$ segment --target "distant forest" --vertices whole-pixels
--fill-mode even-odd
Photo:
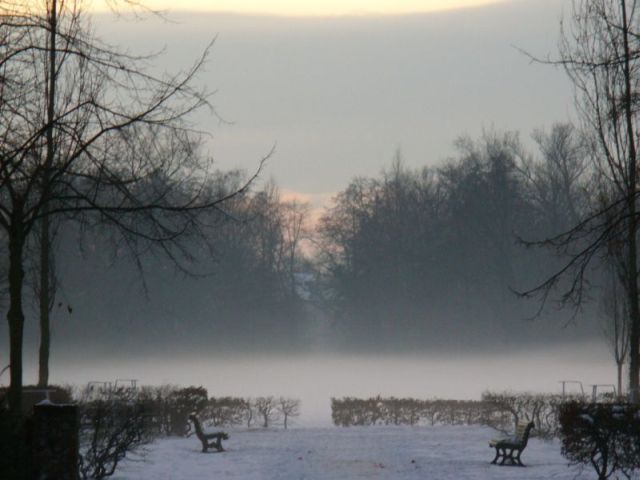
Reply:
[[[564,123],[533,133],[530,152],[523,144],[518,133],[488,131],[480,139],[461,138],[455,142],[455,155],[437,167],[407,168],[399,151],[386,169],[374,178],[354,178],[319,217],[301,201],[284,201],[273,183],[241,193],[208,217],[215,233],[206,241],[211,248],[194,251],[186,269],[177,267],[169,258],[127,248],[105,229],[80,227],[74,223],[59,222],[55,245],[56,276],[59,280],[52,320],[54,356],[66,348],[101,353],[120,351],[186,351],[208,347],[226,351],[307,351],[311,349],[420,352],[451,348],[480,349],[508,342],[517,346],[584,339],[602,334],[598,324],[598,277],[593,273],[593,301],[577,311],[559,310],[551,297],[544,306],[539,299],[522,300],[516,293],[531,289],[562,265],[562,253],[551,248],[527,247],[526,242],[550,238],[572,227],[597,199],[592,193],[588,151],[578,131]],[[218,173],[212,188],[231,192],[247,179],[241,172]],[[35,300],[28,314],[28,345],[37,348],[37,310]]]

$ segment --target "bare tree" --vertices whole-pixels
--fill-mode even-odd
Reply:
[[[601,308],[604,314],[603,323],[603,332],[608,343],[616,364],[617,370],[617,383],[618,395],[622,395],[623,388],[622,379],[623,367],[627,359],[629,348],[629,333],[628,316],[623,286],[617,273],[614,266],[608,266],[606,274],[607,278],[603,293]]]
[[[300,415],[300,405],[301,403],[299,399],[280,397],[278,400],[277,411],[282,415],[284,424],[284,429],[288,429],[288,421],[289,417],[296,417]]]
[[[50,331],[50,315],[55,297],[55,281],[52,274],[52,238],[51,219],[48,214],[49,206],[45,201],[42,206],[42,213],[41,228],[39,243],[40,255],[38,292],[40,324],[39,366],[38,385],[43,387],[48,385],[49,371]],[[45,166],[42,177],[42,191],[46,190],[51,180],[51,170],[47,167],[52,165],[56,154],[56,146],[54,136],[54,123],[56,111],[56,105],[58,57],[58,4],[57,0],[50,0],[50,6],[46,21],[49,31],[49,47],[46,53],[48,55],[45,78],[46,110],[46,134],[44,151],[45,161]]]
[[[588,152],[584,141],[577,130],[571,124],[555,123],[548,132],[541,129],[534,131],[533,138],[538,145],[542,158],[535,163],[530,157],[524,156],[521,171],[527,181],[532,202],[540,211],[540,217],[547,219],[549,234],[556,234],[577,223],[580,219],[585,209],[587,197],[584,187],[588,172]]]
[[[280,260],[286,273],[287,278],[291,295],[296,297],[296,284],[295,273],[296,269],[299,265],[300,249],[301,242],[309,234],[308,221],[310,207],[308,203],[302,203],[296,200],[285,203],[281,205],[283,220],[283,240],[280,255]]]
[[[592,163],[601,181],[614,193],[603,207],[598,205],[569,231],[540,243],[551,247],[568,256],[566,264],[537,288],[527,293],[542,292],[544,299],[567,275],[571,280],[563,287],[562,302],[578,305],[583,301],[586,276],[593,260],[606,255],[607,246],[613,241],[622,248],[625,267],[625,293],[627,297],[629,332],[629,395],[632,402],[639,401],[640,306],[638,296],[638,253],[637,236],[639,221],[637,209],[638,185],[637,159],[638,103],[637,85],[640,78],[640,56],[639,3],[635,0],[575,0],[570,23],[562,25],[559,60],[548,62],[563,66],[575,88],[576,102],[585,131],[592,140],[590,147]]]
[[[268,396],[266,397],[257,397],[254,402],[254,406],[257,414],[262,418],[262,428],[268,428],[277,418],[278,412],[277,407],[278,403],[274,396]]]
[[[209,163],[199,155],[197,134],[186,120],[192,111],[209,106],[207,92],[194,87],[194,78],[208,56],[208,48],[190,69],[173,75],[153,75],[147,66],[152,58],[131,55],[103,43],[93,35],[77,0],[62,1],[48,0],[41,9],[33,2],[17,0],[0,3],[0,226],[6,233],[8,244],[9,322],[11,378],[9,401],[12,412],[19,416],[22,384],[22,351],[24,324],[23,299],[25,248],[36,227],[47,219],[60,217],[84,222],[86,227],[105,226],[116,230],[134,258],[150,248],[157,248],[177,263],[192,260],[193,256],[180,240],[186,236],[204,238],[205,226],[199,214],[214,209],[237,192],[219,197],[208,187]]]
[[[254,409],[255,405],[255,401],[251,398],[247,398],[243,403],[243,409],[244,419],[246,422],[247,428],[251,428],[254,418],[255,411]]]
[[[25,266],[25,281],[28,285],[39,316],[40,342],[38,353],[38,386],[43,388],[47,386],[49,381],[49,361],[51,345],[51,317],[55,307],[57,294],[60,283],[56,267],[56,237],[62,222],[58,219],[45,217],[49,220],[40,222],[35,226],[31,240],[27,245],[27,252]],[[69,312],[72,308],[66,304],[66,308]],[[58,307],[62,307],[61,301]]]

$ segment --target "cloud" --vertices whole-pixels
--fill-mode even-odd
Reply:
[[[180,2],[178,10],[175,2],[171,0],[147,0],[144,5],[152,9],[165,10],[200,11],[283,16],[333,16],[402,15],[418,13],[425,13],[484,6],[503,2],[508,0],[308,0],[302,1],[296,0],[184,0]],[[104,0],[97,3],[94,8],[101,10],[109,9],[109,3]]]
[[[296,191],[288,189],[281,189],[281,198],[285,201],[294,201],[294,200],[311,204],[314,207],[321,207],[328,206],[332,199],[336,194],[336,192],[320,193],[308,193]]]
[[[309,204],[310,208],[309,215],[309,223],[315,226],[324,213],[326,209],[332,205],[332,201],[338,192],[311,193],[301,192],[288,189],[280,189],[280,196],[281,200],[286,202],[295,201]]]
[[[496,130],[518,130],[525,139],[533,129],[567,119],[573,112],[571,87],[562,70],[532,64],[513,45],[542,57],[556,50],[558,20],[563,7],[570,9],[571,0],[511,0],[492,7],[411,16],[316,18],[293,18],[203,13],[170,15],[174,23],[152,18],[144,22],[117,22],[109,15],[96,15],[97,34],[106,39],[114,39],[142,54],[167,46],[159,68],[171,72],[190,67],[192,59],[218,33],[210,62],[200,78],[202,85],[217,92],[211,99],[217,110],[230,124],[222,124],[206,109],[190,118],[196,127],[213,134],[210,150],[218,168],[254,172],[260,159],[275,145],[277,149],[261,175],[294,192],[338,192],[353,178],[375,176],[391,162],[396,147],[401,147],[407,167],[437,166],[454,152],[452,142],[460,135],[480,136],[485,125],[493,125]],[[314,200],[316,210],[327,202]]]

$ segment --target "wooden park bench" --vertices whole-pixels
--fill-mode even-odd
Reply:
[[[517,422],[516,429],[514,435],[509,437],[498,439],[492,439],[489,443],[490,448],[495,448],[496,452],[495,457],[491,463],[496,465],[500,459],[499,465],[504,465],[508,459],[509,465],[524,466],[520,458],[522,451],[526,448],[531,430],[535,427],[533,422]]]
[[[195,415],[190,415],[189,418],[194,425],[195,433],[202,445],[202,452],[207,453],[209,448],[215,448],[219,452],[225,451],[221,444],[222,440],[228,440],[229,436],[226,432],[205,433],[203,430],[199,421]]]

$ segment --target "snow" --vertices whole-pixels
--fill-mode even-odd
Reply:
[[[51,401],[47,398],[42,400],[35,404],[35,406],[43,406],[61,408],[65,408],[73,406],[75,406],[75,404],[69,403],[55,403]]]
[[[341,428],[301,428],[289,430],[229,430],[230,439],[223,443],[227,452],[204,454],[200,452],[200,443],[195,437],[160,439],[148,446],[143,454],[129,455],[115,473],[113,480],[201,480],[205,478],[251,480],[324,480],[371,479],[415,480],[428,478],[441,480],[538,479],[573,480],[577,478],[588,480],[597,478],[590,470],[567,466],[567,462],[560,454],[560,444],[531,439],[521,458],[528,468],[494,466],[490,464],[496,451],[488,447],[488,440],[496,435],[493,430],[482,427],[465,427],[437,426],[433,427],[363,427]]]
[[[581,414],[578,416],[590,424],[594,424],[594,420],[592,416],[588,414]]]

